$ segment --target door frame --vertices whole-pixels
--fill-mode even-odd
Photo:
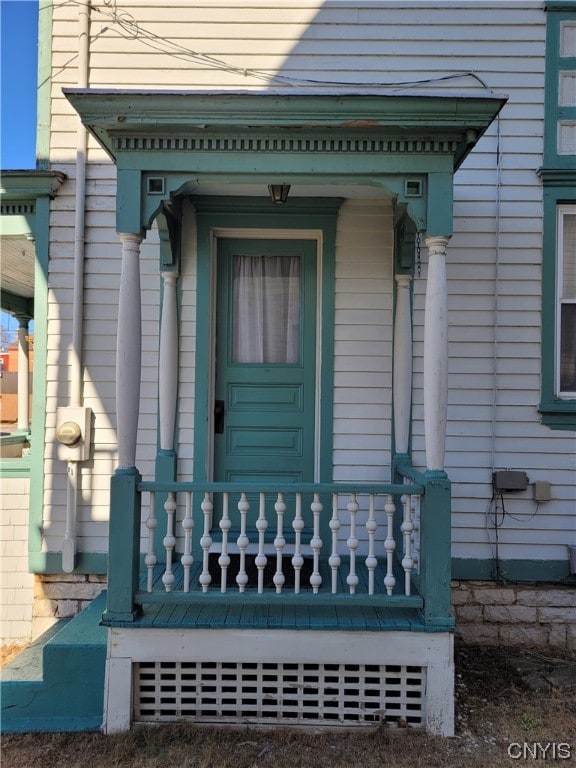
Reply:
[[[217,245],[220,238],[279,239],[303,239],[317,241],[316,308],[316,370],[314,443],[314,478],[316,482],[331,482],[333,470],[334,319],[335,241],[337,211],[343,201],[338,198],[296,198],[280,212],[274,209],[269,199],[253,198],[205,198],[194,200],[197,218],[196,348],[194,424],[194,455],[193,464],[195,481],[213,481],[214,445],[213,441],[216,356],[216,293]]]
[[[307,257],[301,261],[300,306],[300,317],[302,321],[302,328],[299,335],[299,347],[303,353],[306,342],[306,330],[304,326],[304,318],[308,311],[303,312],[305,296],[310,303],[307,307],[313,310],[310,314],[314,322],[313,362],[309,359],[306,367],[306,353],[299,358],[298,365],[290,367],[301,368],[306,382],[303,387],[309,391],[309,377],[313,377],[314,386],[312,400],[313,413],[312,434],[312,461],[305,461],[309,475],[307,482],[318,482],[320,449],[319,438],[320,416],[320,398],[317,383],[321,374],[321,346],[322,342],[319,325],[321,321],[321,298],[319,274],[322,262],[321,235],[300,238],[297,230],[276,230],[256,231],[255,236],[237,238],[229,230],[213,232],[213,241],[215,265],[214,274],[216,299],[214,303],[214,337],[211,342],[215,375],[214,398],[219,390],[222,398],[222,387],[218,387],[219,366],[222,362],[222,356],[227,357],[230,350],[218,346],[215,341],[220,338],[218,329],[219,315],[223,311],[231,322],[225,308],[219,307],[223,297],[220,290],[225,287],[221,280],[223,276],[226,282],[232,278],[220,274],[220,270],[223,266],[220,251],[225,241],[238,243],[239,252],[243,252],[243,243],[249,242],[251,247],[254,242],[269,243],[273,241],[290,250],[290,242],[308,244],[306,249]],[[215,407],[208,411],[213,423],[209,433],[214,440],[215,433]],[[212,445],[212,478],[216,479],[216,449]],[[307,274],[307,265],[314,261],[314,278]],[[310,419],[303,428],[310,437]],[[308,355],[312,350],[311,343],[308,347]],[[231,290],[231,283],[227,288]]]

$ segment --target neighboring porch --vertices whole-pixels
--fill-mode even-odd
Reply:
[[[1,349],[5,356],[0,365],[1,390],[0,395],[0,420],[2,427],[0,438],[0,469],[9,473],[30,474],[29,456],[32,437],[32,378],[40,390],[43,384],[44,374],[41,370],[32,377],[33,339],[30,335],[31,325],[42,334],[45,318],[35,318],[34,308],[36,291],[43,292],[48,258],[48,221],[50,200],[55,197],[67,177],[59,171],[35,170],[20,171],[4,170],[0,184],[0,239],[2,254],[2,281],[0,293],[0,303],[2,311],[11,315],[18,324],[14,350]],[[43,424],[42,420],[34,436],[42,434]]]

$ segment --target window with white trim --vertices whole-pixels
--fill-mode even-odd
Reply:
[[[576,149],[576,0],[544,0],[547,18],[543,166],[538,170],[543,186],[543,215],[541,390],[541,397],[539,407],[542,423],[552,429],[576,431],[576,166],[574,160]]]
[[[560,397],[576,397],[576,205],[559,205],[557,211],[558,218],[557,223],[557,309],[556,332],[557,345],[556,360],[556,394]]]

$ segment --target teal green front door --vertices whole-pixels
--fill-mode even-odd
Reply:
[[[223,238],[218,240],[217,265],[216,368],[214,433],[214,480],[220,482],[297,484],[314,481],[316,374],[316,242],[311,240],[271,239],[235,239]]]

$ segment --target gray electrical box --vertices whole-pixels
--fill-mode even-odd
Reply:
[[[493,486],[496,491],[505,492],[514,492],[527,490],[528,482],[528,478],[525,472],[521,471],[505,470],[500,471],[495,471],[493,474]]]
[[[535,501],[540,502],[546,502],[551,500],[551,487],[549,481],[533,481],[533,497]]]

